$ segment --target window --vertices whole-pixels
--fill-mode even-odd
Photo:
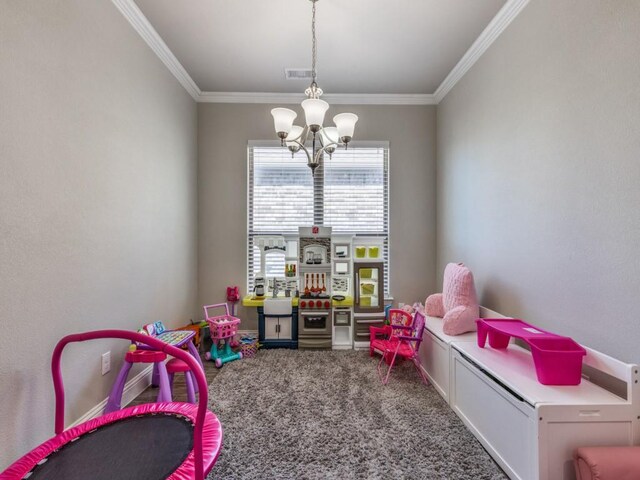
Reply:
[[[334,152],[331,159],[326,154],[322,166],[317,169],[314,178],[308,166],[305,152],[297,152],[292,159],[290,152],[280,146],[249,145],[248,209],[248,288],[253,289],[253,278],[260,268],[260,256],[254,241],[255,235],[297,235],[298,226],[324,225],[333,227],[333,233],[384,237],[385,293],[388,294],[389,263],[388,258],[389,217],[388,160],[388,147],[379,143],[373,146],[350,146],[347,150],[339,149]],[[269,255],[266,268],[267,276],[284,276],[284,256]]]

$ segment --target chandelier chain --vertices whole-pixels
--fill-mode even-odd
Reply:
[[[312,0],[312,85],[316,85],[316,57],[317,53],[315,21],[316,17],[316,1]]]
[[[299,151],[303,151],[307,157],[307,164],[311,169],[313,175],[317,167],[323,164],[325,153],[331,156],[339,145],[346,147],[351,140],[358,117],[352,113],[342,113],[333,117],[335,127],[323,127],[324,118],[329,105],[326,101],[319,99],[323,92],[317,85],[317,49],[316,26],[316,3],[320,0],[310,0],[312,4],[312,53],[311,84],[304,92],[308,98],[302,101],[302,107],[305,112],[305,127],[292,125],[298,113],[290,109],[284,108],[275,108],[271,110],[277,135],[281,142],[281,146],[285,146],[291,151],[292,155]],[[311,141],[309,148],[304,145]]]

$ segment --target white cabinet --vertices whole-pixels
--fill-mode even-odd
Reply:
[[[531,480],[575,480],[571,454],[580,446],[634,445],[640,441],[640,423],[636,406],[632,403],[633,391],[637,392],[637,366],[623,364],[594,351],[588,351],[592,357],[585,360],[601,367],[605,373],[611,374],[616,372],[606,368],[605,362],[618,362],[617,368],[628,385],[628,400],[615,395],[587,380],[576,386],[549,386],[538,383],[530,352],[512,343],[505,351],[479,347],[474,343],[454,343],[452,345],[450,399],[451,407],[497,462],[512,479]]]
[[[477,347],[476,332],[455,336],[444,335],[442,318],[426,317],[425,328],[419,352],[422,366],[434,386],[464,423],[511,479],[532,480],[575,480],[571,456],[578,446],[636,445],[640,443],[640,378],[638,365],[626,364],[588,348],[584,363],[593,381],[584,380],[578,386],[546,386],[538,382],[530,352],[512,343],[506,350]],[[597,378],[618,386],[617,391],[627,389],[620,397],[594,383]],[[481,307],[481,316],[487,318],[504,317]]]
[[[265,339],[270,340],[277,339],[279,338],[278,331],[279,319],[272,317],[265,317]]]
[[[288,340],[292,339],[292,317],[271,317],[265,316],[264,322],[265,326],[265,331],[264,336],[265,340]]]
[[[286,318],[280,318],[279,321],[279,330],[278,328],[279,339],[288,340],[292,339],[292,317]]]
[[[352,335],[352,317],[353,317],[351,308],[347,307],[334,307],[332,314],[333,315],[332,328],[332,349],[351,349],[353,344]]]
[[[472,432],[511,478],[534,479],[534,448],[533,441],[536,435],[536,426],[535,409],[520,398],[505,390],[498,384],[487,379],[483,373],[468,362],[455,350],[453,360],[453,382],[451,390],[452,397],[450,401],[453,409]]]
[[[456,336],[450,336],[443,333],[443,319],[435,317],[425,317],[425,325],[423,337],[419,350],[419,354],[422,367],[430,381],[445,400],[450,404],[451,349],[451,345],[454,341],[459,342],[476,342],[476,336],[475,331]]]
[[[442,397],[449,403],[449,365],[450,345],[440,339],[430,331],[425,329],[422,342],[419,349],[419,353],[421,364],[431,383]]]

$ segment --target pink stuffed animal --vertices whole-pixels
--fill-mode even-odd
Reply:
[[[444,321],[443,328],[444,333],[452,336],[476,330],[476,320],[479,316],[479,307],[474,284],[473,275],[469,269],[462,263],[449,263],[445,269],[444,276],[443,293],[430,295],[425,301],[425,309],[428,316],[442,317]]]

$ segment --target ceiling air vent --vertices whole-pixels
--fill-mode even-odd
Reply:
[[[291,68],[285,68],[285,78],[288,80],[304,80],[312,78],[312,73],[311,69]]]

